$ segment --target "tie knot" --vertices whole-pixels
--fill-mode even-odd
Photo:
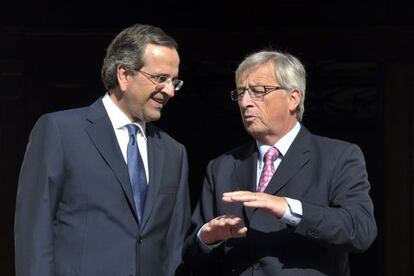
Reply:
[[[138,130],[139,129],[137,125],[133,124],[129,124],[125,126],[127,127],[129,134],[130,137],[131,135],[135,137],[136,134]]]
[[[276,160],[279,155],[279,151],[275,147],[271,147],[265,154],[264,156],[264,160],[267,161],[272,161],[272,162]]]
[[[139,129],[139,127],[137,125],[133,124],[130,124],[126,125],[126,126],[128,130],[130,139],[129,142],[130,143],[133,145],[135,145],[136,141],[136,134]]]

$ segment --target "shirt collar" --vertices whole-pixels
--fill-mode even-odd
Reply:
[[[299,122],[297,122],[293,128],[286,134],[273,145],[273,146],[277,148],[280,154],[279,156],[284,156],[293,142],[300,130],[301,126]],[[264,155],[271,146],[269,145],[264,144],[256,139],[256,143],[259,151],[259,161],[262,161]]]
[[[127,125],[132,123],[138,126],[140,130],[146,140],[146,124],[143,122],[131,122],[130,120],[124,112],[113,102],[108,93],[106,93],[104,97],[102,99],[103,104],[107,112],[113,127],[116,130],[124,128]]]

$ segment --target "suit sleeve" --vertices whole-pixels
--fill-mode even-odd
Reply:
[[[214,184],[214,180],[212,174],[213,161],[210,161],[207,167],[207,171],[205,176],[200,198],[194,211],[191,220],[191,227],[185,245],[185,261],[191,269],[197,275],[213,275],[217,274],[217,267],[221,262],[224,253],[223,246],[216,247],[211,252],[207,253],[201,249],[197,236],[199,229],[206,223],[217,216],[216,203]]]
[[[53,226],[56,210],[58,206],[59,196],[62,184],[63,172],[63,155],[60,137],[56,125],[48,114],[40,118],[34,127],[30,135],[25,155],[20,172],[16,202],[15,221],[15,254],[16,276],[36,276],[40,275],[45,276],[54,275],[53,266],[54,263],[53,258]]]
[[[171,222],[169,225],[166,242],[167,242],[167,248],[169,252],[167,264],[168,266],[167,270],[168,275],[186,275],[187,271],[183,264],[182,255],[185,236],[188,230],[190,222],[191,210],[189,195],[188,178],[188,164],[186,150],[182,145],[181,150],[181,160],[179,160],[181,166],[180,179],[177,180],[179,186],[174,209],[172,215]]]
[[[377,229],[374,216],[373,205],[369,195],[370,186],[366,170],[364,157],[359,147],[351,144],[344,149],[336,163],[333,170],[331,179],[329,196],[329,206],[319,206],[302,199],[303,213],[301,221],[295,230],[295,232],[330,245],[341,247],[348,251],[361,252],[367,249],[374,240],[377,234]]]

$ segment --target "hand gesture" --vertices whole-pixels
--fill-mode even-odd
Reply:
[[[248,229],[242,224],[242,220],[238,217],[231,215],[222,215],[211,220],[207,223],[201,228],[200,237],[203,242],[208,245],[221,241],[224,241],[231,238],[238,237],[245,235]]]
[[[259,208],[264,210],[273,214],[278,218],[282,217],[288,207],[288,204],[285,198],[276,196],[269,194],[260,192],[240,191],[233,192],[223,193],[222,200],[229,203],[243,203],[244,206],[249,207]]]

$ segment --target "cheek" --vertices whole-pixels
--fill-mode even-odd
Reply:
[[[263,117],[264,115],[268,120],[272,120],[273,121],[278,118],[283,117],[287,114],[289,113],[288,105],[287,105],[283,103],[279,102],[277,103],[273,103],[269,105],[266,105],[262,110]]]
[[[144,87],[140,86],[135,86],[134,85],[133,90],[129,91],[131,92],[130,98],[131,96],[132,101],[137,104],[142,103],[144,103],[148,97],[148,93],[145,89]]]
[[[280,108],[277,103],[267,103],[267,104],[260,106],[258,106],[258,107],[260,111],[263,115],[264,116],[268,117],[272,116],[272,115],[277,113]]]

